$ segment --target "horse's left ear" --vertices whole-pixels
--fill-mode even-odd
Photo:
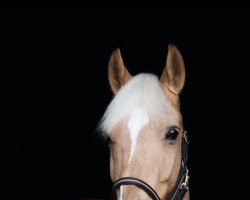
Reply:
[[[185,80],[185,68],[183,59],[181,54],[177,48],[177,47],[171,44],[171,45],[168,46],[168,54],[167,56],[166,65],[160,79],[160,82],[165,86],[173,93],[177,95],[180,93],[182,88],[183,88]]]

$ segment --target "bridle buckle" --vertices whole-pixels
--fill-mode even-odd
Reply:
[[[180,188],[181,190],[184,189],[188,190],[189,188],[189,178],[190,178],[188,169],[185,170],[187,170],[185,176],[185,181],[181,184]]]

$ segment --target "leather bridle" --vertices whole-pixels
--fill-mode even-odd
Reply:
[[[175,184],[173,188],[169,194],[168,195],[167,200],[182,200],[185,194],[189,189],[189,172],[187,167],[188,153],[188,142],[187,133],[185,130],[182,135],[181,157],[182,164],[181,165],[177,179]],[[161,200],[156,191],[148,184],[142,180],[137,178],[131,177],[124,177],[119,179],[113,184],[111,195],[111,200],[116,200],[117,198],[117,190],[123,185],[133,185],[143,190],[154,200]]]

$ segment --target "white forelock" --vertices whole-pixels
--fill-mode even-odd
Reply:
[[[158,77],[152,74],[141,73],[135,76],[124,86],[120,90],[115,96],[107,108],[105,113],[101,121],[99,128],[103,131],[104,135],[110,134],[112,130],[118,123],[122,123],[130,117],[132,113],[137,113],[134,111],[140,110],[140,113],[144,112],[151,121],[157,122],[157,116],[168,113],[169,103],[166,98],[160,84]]]

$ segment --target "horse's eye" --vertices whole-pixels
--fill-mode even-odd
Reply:
[[[179,133],[178,129],[175,127],[171,127],[168,131],[165,136],[166,139],[171,140],[171,141],[176,140],[177,137]]]

